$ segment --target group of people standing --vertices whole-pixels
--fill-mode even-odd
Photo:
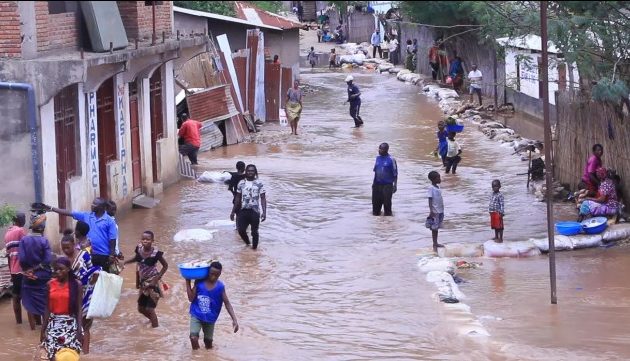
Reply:
[[[40,340],[43,348],[50,359],[65,357],[69,359],[78,359],[79,352],[89,353],[91,320],[86,317],[95,285],[101,272],[116,272],[120,270],[117,266],[123,257],[118,245],[118,228],[114,217],[117,210],[116,203],[99,198],[93,201],[91,212],[73,212],[55,208],[42,204],[34,204],[28,233],[24,228],[26,224],[26,214],[17,212],[12,225],[4,235],[12,281],[13,306],[16,322],[22,324],[22,304],[26,310],[30,329],[34,331],[37,325],[41,325]],[[77,222],[74,230],[66,230],[61,240],[62,255],[53,254],[50,243],[44,235],[48,211],[52,211],[64,216],[72,216]]]

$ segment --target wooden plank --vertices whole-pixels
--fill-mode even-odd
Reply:
[[[281,76],[281,106],[284,108],[286,104],[286,96],[288,89],[290,89],[293,85],[293,81],[292,68],[284,67],[282,67]]]

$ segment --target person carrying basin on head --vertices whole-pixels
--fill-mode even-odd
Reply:
[[[266,198],[266,191],[263,184],[258,178],[258,173],[255,165],[251,164],[246,167],[245,175],[245,179],[239,183],[237,189],[236,202],[233,207],[230,217],[231,220],[235,220],[235,217],[238,212],[237,226],[239,234],[246,245],[250,245],[250,240],[246,229],[251,225],[252,243],[252,248],[257,249],[259,241],[259,235],[258,231],[260,222],[266,221],[266,211],[267,207]]]
[[[392,196],[397,190],[397,182],[398,172],[396,160],[388,154],[389,147],[388,143],[382,143],[378,150],[379,154],[376,158],[374,169],[374,178],[372,188],[372,193],[373,215],[378,217],[381,213],[381,208],[384,208],[384,216],[392,216]]]
[[[350,114],[353,119],[355,123],[356,128],[363,126],[364,122],[360,116],[361,99],[360,97],[361,93],[358,87],[353,83],[354,79],[352,75],[348,75],[345,80],[347,84],[348,88],[347,87],[348,99],[345,101],[350,103]]]

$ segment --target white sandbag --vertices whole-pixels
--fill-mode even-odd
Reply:
[[[460,300],[464,299],[465,295],[460,291],[451,274],[441,271],[432,271],[427,274],[426,279],[429,282],[433,283],[437,286],[438,290],[438,296],[441,298],[448,298]]]
[[[93,293],[86,317],[89,319],[96,318],[106,318],[111,316],[120,299],[123,282],[123,278],[117,275],[101,271],[99,275],[98,279],[95,285]]]
[[[603,235],[603,240],[606,242],[620,241],[625,239],[630,238],[630,223],[623,223],[619,224],[614,224],[609,226]]]
[[[483,256],[483,248],[482,244],[464,243],[449,243],[444,245],[444,247],[438,248],[438,255],[443,258],[454,257],[479,257]]]
[[[213,239],[213,235],[217,232],[217,230],[195,229],[186,229],[178,232],[174,235],[173,239],[175,242],[192,241],[209,241]]]
[[[235,222],[228,219],[223,219],[219,220],[212,220],[207,223],[206,226],[210,228],[223,229],[233,229],[235,226]]]
[[[365,54],[358,52],[360,53],[349,55],[344,55],[340,56],[339,61],[342,64],[349,63],[359,65],[363,65],[364,60],[366,59]]]
[[[229,180],[230,180],[232,176],[229,172],[214,172],[206,171],[202,173],[202,175],[197,179],[199,182],[210,183],[224,183]]]
[[[424,257],[419,260],[418,265],[420,269],[423,273],[427,273],[432,271],[436,271],[447,272],[453,274],[455,269],[455,264],[453,260],[449,259],[434,257]]]
[[[573,242],[570,237],[562,235],[554,235],[554,240],[555,250],[559,251],[572,250],[574,246]],[[543,238],[541,239],[530,239],[530,241],[534,243],[538,249],[542,252],[549,252],[549,247],[548,238]]]
[[[457,99],[459,98],[459,94],[454,90],[453,89],[441,88],[438,92],[438,98],[441,99]]]
[[[542,254],[534,242],[528,241],[511,242],[497,243],[491,240],[486,242],[483,244],[484,250],[484,255],[488,257],[528,257]]]
[[[603,244],[603,238],[601,234],[597,234],[595,235],[577,235],[569,237],[573,244],[573,248],[576,249],[589,248],[598,247]]]

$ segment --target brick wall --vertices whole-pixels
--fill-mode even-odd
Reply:
[[[153,31],[153,18],[151,5],[146,5],[146,1],[117,1],[118,5],[126,32],[129,39],[150,39]],[[160,1],[156,7],[156,38],[161,39],[163,30],[168,38],[172,33],[172,1]]]
[[[7,57],[12,58],[21,57],[21,41],[20,20],[17,1],[0,1],[0,57]]]
[[[48,1],[36,1],[35,6],[37,33],[37,47],[38,51],[43,52],[50,50],[57,50],[62,49],[77,48],[79,35],[78,25],[75,13],[49,14],[48,5]]]

